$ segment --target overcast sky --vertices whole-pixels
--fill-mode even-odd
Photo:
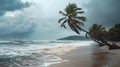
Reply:
[[[55,39],[60,38],[65,36],[76,35],[78,35],[77,34],[73,32],[69,29],[61,29],[58,23],[57,22],[61,15],[59,15],[59,11],[64,9],[68,3],[75,3],[85,11],[85,14],[83,14],[87,17],[86,26],[85,24],[84,28],[87,29],[94,23],[102,24],[108,28],[112,26],[116,23],[119,23],[120,21],[120,0],[48,0],[50,1],[46,0],[0,0],[0,38],[3,39],[20,39],[18,38],[26,39],[44,39],[42,40],[51,39]],[[83,35],[83,33],[80,34]]]

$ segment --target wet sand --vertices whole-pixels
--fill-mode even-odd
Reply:
[[[61,55],[57,55],[60,57],[64,60],[68,60],[68,61],[56,64],[53,64],[48,67],[120,67],[120,50],[112,50],[110,51],[106,50],[106,47],[104,51],[103,47],[102,49],[94,45],[91,46],[88,46],[80,47],[71,51],[66,53],[66,54]]]

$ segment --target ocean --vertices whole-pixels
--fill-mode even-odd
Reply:
[[[51,64],[57,63],[61,63],[62,60],[64,60],[59,57],[54,55],[53,55],[45,53],[42,52],[42,49],[47,48],[51,49],[59,46],[70,45],[79,47],[86,46],[92,45],[90,44],[94,42],[92,41],[79,41],[67,40],[69,41],[65,40],[50,40],[52,41],[44,40],[0,40],[0,67],[46,67]]]

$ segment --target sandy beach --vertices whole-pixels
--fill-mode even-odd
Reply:
[[[102,49],[94,45],[90,46],[75,47],[69,46],[54,48],[52,50],[48,49],[46,50],[50,50],[47,52],[55,55],[56,55],[60,57],[64,60],[69,60],[61,63],[59,63],[50,65],[49,67],[120,67],[120,50],[113,50],[107,51],[109,50],[104,51],[102,47]]]

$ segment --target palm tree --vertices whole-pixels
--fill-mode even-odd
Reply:
[[[93,24],[94,25],[89,28],[89,32],[99,33],[105,31],[105,27],[101,26],[103,25]]]
[[[120,41],[120,34],[119,36],[120,32],[120,24],[116,24],[111,28],[109,30],[109,40],[114,41]]]
[[[92,24],[94,25],[90,27],[89,30],[89,34],[93,41],[97,42],[99,45],[99,46],[103,46],[106,45],[110,48],[108,49],[120,49],[119,45],[118,47],[113,41],[112,45],[110,42],[109,44],[109,40],[107,36],[106,38],[106,33],[108,36],[109,31],[108,33],[105,29],[106,28],[101,25],[96,24]],[[116,25],[112,28],[120,28],[119,25]],[[110,35],[110,37],[111,37],[111,36]]]
[[[83,9],[82,8],[78,8],[76,4],[72,3],[74,4],[71,4],[69,3],[64,10],[64,11],[65,12],[61,11],[58,13],[62,14],[63,17],[59,19],[59,21],[57,22],[61,23],[61,27],[67,28],[66,27],[65,23],[68,23],[68,25],[71,29],[73,31],[77,33],[78,34],[80,34],[80,31],[86,32],[88,34],[93,38],[98,40],[102,42],[104,44],[110,47],[108,48],[111,49],[115,49],[113,48],[117,49],[120,49],[120,47],[116,46],[117,45],[113,46],[112,45],[108,43],[109,42],[105,40],[104,37],[100,36],[99,34],[95,33],[94,34],[85,30],[81,28],[84,24],[84,23],[86,20],[87,19],[83,16],[79,16],[79,14],[83,14],[85,12],[81,10]],[[101,26],[103,25],[98,25],[98,26],[97,30],[96,28],[93,27],[95,32],[96,31],[97,31],[98,28],[100,30],[100,31],[105,29]]]
[[[57,21],[62,24],[61,25],[61,27],[67,28],[66,27],[65,23],[69,23],[68,24],[72,31],[77,32],[75,33],[80,34],[79,30],[80,32],[81,30],[85,32],[88,32],[84,30],[80,27],[83,26],[85,21],[86,21],[86,18],[83,16],[79,16],[79,14],[83,14],[85,12],[81,10],[83,9],[77,7],[77,5],[73,3],[74,4],[71,4],[69,3],[64,10],[64,12],[62,11],[58,12],[64,16],[58,20],[60,21]],[[61,23],[61,22],[62,22],[63,23]]]
[[[120,29],[120,22],[119,24],[115,24],[113,28]]]
[[[99,46],[103,46],[103,45],[106,45],[102,43],[102,41],[101,40],[106,39],[102,37],[101,39],[101,36],[103,36],[103,33],[105,33],[106,32],[105,27],[103,27],[102,25],[94,24],[89,28],[89,32],[90,34],[89,34],[92,40],[98,43],[99,43]],[[101,35],[102,34],[102,35]]]

